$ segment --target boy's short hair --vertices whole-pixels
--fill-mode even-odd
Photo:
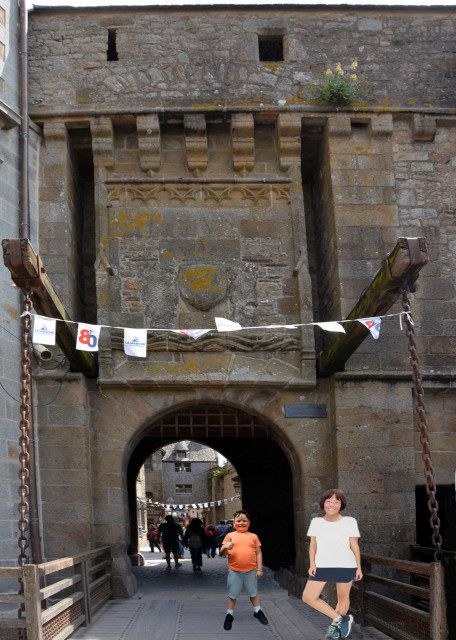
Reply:
[[[235,512],[233,516],[233,521],[235,520],[237,516],[242,515],[246,516],[246,517],[250,522],[251,520],[250,516],[248,512],[242,509],[240,509]]]
[[[325,491],[320,498],[319,506],[324,510],[324,505],[325,501],[335,495],[337,499],[341,502],[341,506],[340,511],[344,510],[347,504],[347,499],[345,495],[341,490],[337,489],[330,489]]]

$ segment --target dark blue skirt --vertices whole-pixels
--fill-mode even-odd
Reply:
[[[309,576],[308,580],[314,581],[336,583],[346,583],[350,582],[354,580],[356,576],[356,568],[317,568],[315,576]]]

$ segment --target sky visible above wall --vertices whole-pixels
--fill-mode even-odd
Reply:
[[[189,5],[246,5],[272,5],[276,4],[283,5],[355,5],[374,6],[378,5],[403,6],[456,6],[456,0],[364,0],[308,0],[243,0],[233,1],[227,0],[110,0],[26,0],[30,9],[34,6],[50,6],[54,7],[63,6],[77,6],[81,7],[100,6],[161,6],[178,5],[182,6]]]

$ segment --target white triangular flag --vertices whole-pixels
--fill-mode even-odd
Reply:
[[[147,357],[147,329],[142,329],[124,328],[124,350],[125,354],[137,357]]]
[[[172,330],[172,332],[189,336],[196,340],[197,339],[203,335],[211,331],[211,329],[195,329],[193,330],[189,329],[187,329],[182,330]]]
[[[218,331],[223,332],[236,331],[242,329],[242,327],[239,323],[228,320],[223,318],[215,317],[214,320]]]
[[[46,317],[37,315],[34,319],[32,341],[34,344],[55,345],[56,323],[56,319]]]
[[[91,352],[98,351],[99,333],[100,335],[101,326],[82,323],[78,323],[78,330],[76,342],[76,349],[81,350],[87,351]]]
[[[370,332],[374,339],[378,339],[379,337],[381,322],[381,317],[372,317],[370,318],[364,318],[358,319],[359,322],[368,328]]]
[[[345,333],[345,330],[342,325],[337,322],[333,321],[329,322],[319,322],[314,324],[316,324],[321,328],[327,331]]]

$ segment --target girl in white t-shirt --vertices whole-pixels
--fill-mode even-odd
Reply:
[[[360,536],[356,520],[348,516],[343,517],[340,512],[346,508],[347,500],[343,492],[338,489],[330,489],[323,494],[320,499],[320,506],[325,512],[325,516],[312,519],[307,535],[311,538],[309,551],[310,563],[309,578],[302,596],[303,601],[333,620],[325,635],[327,639],[337,638],[345,638],[349,635],[353,621],[353,616],[347,614],[350,605],[349,596],[353,580],[362,580],[360,551],[358,541]],[[319,597],[326,582],[336,583],[338,601],[335,609]]]

